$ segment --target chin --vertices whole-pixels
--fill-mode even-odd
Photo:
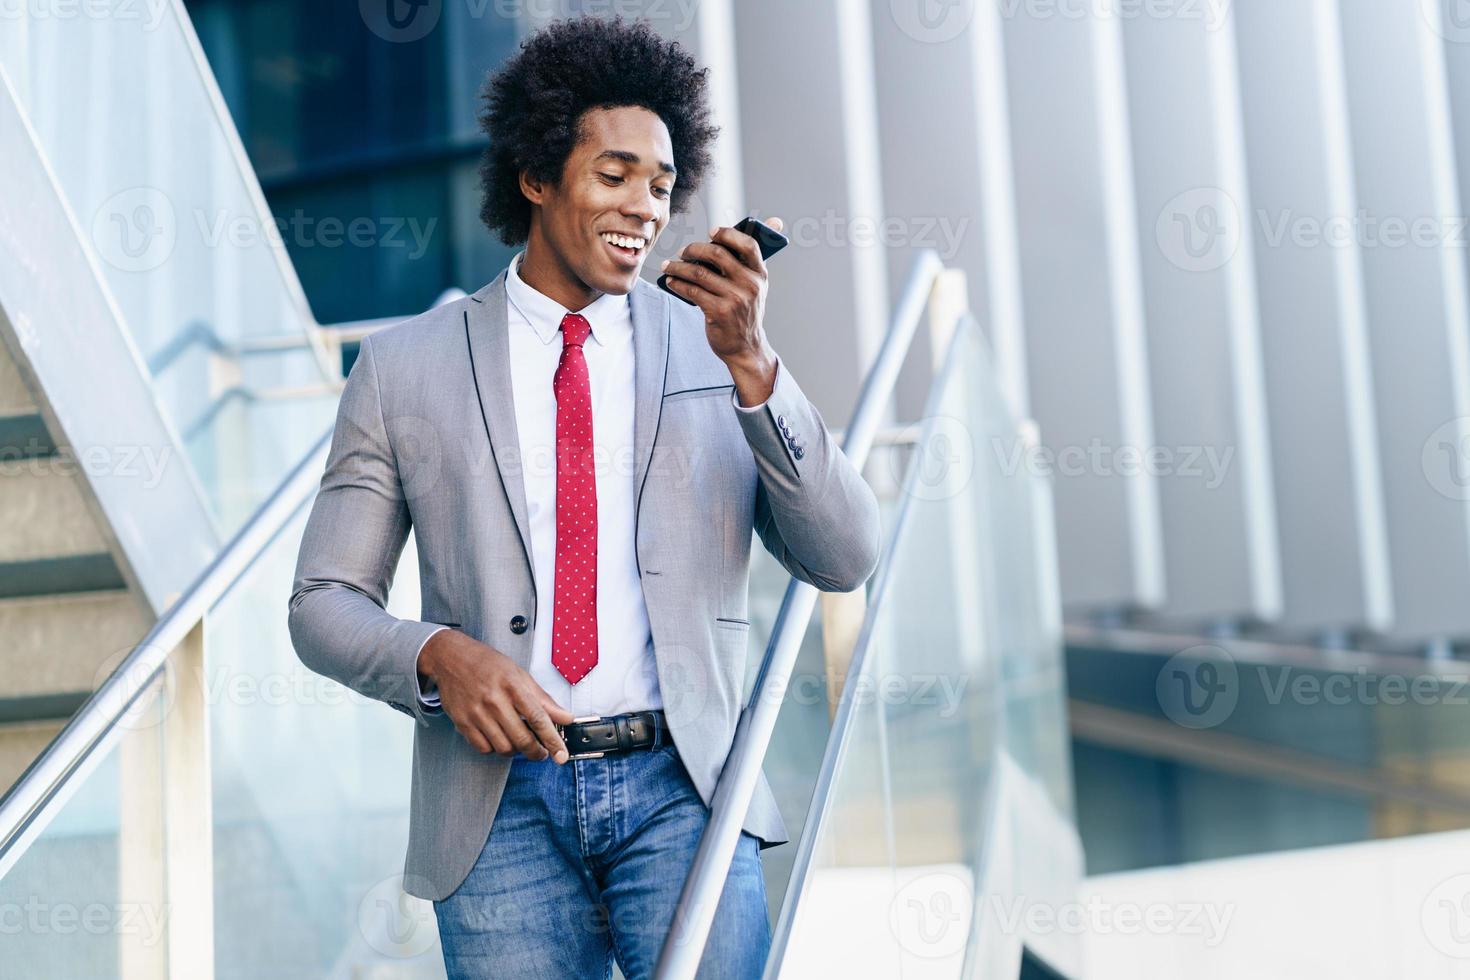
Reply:
[[[638,269],[629,271],[616,270],[604,275],[596,287],[599,291],[616,295],[624,295],[630,293],[635,287],[641,272],[641,264]]]

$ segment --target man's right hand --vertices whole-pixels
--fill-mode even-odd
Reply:
[[[527,672],[506,655],[456,629],[442,629],[431,637],[419,655],[419,672],[433,679],[437,685],[441,704],[459,732],[478,752],[512,756],[518,752],[536,762],[551,756],[558,765],[567,761],[568,752],[554,725],[571,723],[575,715],[555,702]]]

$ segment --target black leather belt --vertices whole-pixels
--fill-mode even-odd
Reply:
[[[569,751],[569,760],[593,758],[638,749],[649,749],[672,742],[662,709],[627,713],[611,716],[589,716],[577,718],[565,726],[556,726]]]

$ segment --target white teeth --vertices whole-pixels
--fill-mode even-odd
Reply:
[[[637,237],[632,237],[620,235],[613,233],[602,233],[600,237],[605,241],[626,248],[638,250],[645,246],[645,239]]]

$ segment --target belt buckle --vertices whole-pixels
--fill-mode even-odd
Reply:
[[[567,762],[582,759],[603,758],[606,752],[601,751],[579,753],[569,753]],[[573,718],[571,724],[579,724],[604,720],[602,716],[583,716]],[[556,725],[558,733],[565,741],[565,730],[563,725]]]

